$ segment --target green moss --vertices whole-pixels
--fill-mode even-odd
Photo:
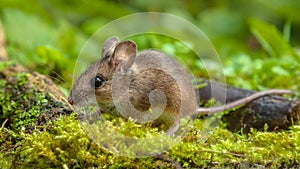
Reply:
[[[293,126],[290,131],[274,132],[259,132],[254,130],[253,129],[249,135],[242,135],[237,133],[233,133],[227,130],[218,127],[205,141],[201,141],[199,136],[192,134],[187,136],[187,138],[191,137],[196,139],[181,143],[170,151],[170,155],[175,159],[179,160],[186,167],[217,167],[231,166],[229,167],[239,166],[243,168],[246,167],[256,166],[276,168],[285,167],[299,167],[299,157],[300,145],[299,147],[300,139],[299,135],[300,133],[299,126]],[[201,131],[197,129],[193,133],[198,133]]]
[[[173,160],[178,162],[182,166],[188,168],[203,168],[207,167],[210,168],[239,167],[243,168],[256,167],[268,167],[272,168],[287,167],[299,167],[300,137],[300,126],[293,126],[288,132],[284,131],[280,132],[259,132],[254,130],[248,135],[242,135],[237,133],[233,133],[225,129],[217,128],[207,137],[203,138],[201,134],[201,127],[203,123],[201,120],[196,120],[194,128],[185,136],[184,140],[170,149],[167,153]],[[70,116],[65,116],[56,121],[51,124],[52,127],[45,131],[36,130],[31,134],[21,133],[18,136],[20,140],[15,148],[10,153],[0,154],[4,158],[1,158],[0,163],[4,163],[7,165],[18,166],[24,168],[86,168],[90,167],[111,168],[154,168],[158,167],[165,168],[175,167],[171,163],[154,157],[150,157],[137,159],[119,156],[110,153],[93,142],[86,134],[80,125],[74,114]],[[127,127],[131,129],[130,135],[140,135],[139,126],[133,127],[132,122],[125,122],[123,126],[124,130],[114,126],[114,130],[127,131]],[[6,137],[14,137],[15,132],[6,133]],[[7,143],[4,147],[8,147],[13,144]],[[9,159],[14,159],[12,163]]]
[[[60,168],[64,167],[69,168],[79,168],[98,167],[105,168],[134,167],[132,166],[141,167],[151,167],[155,161],[153,158],[149,158],[142,160],[117,156],[115,156],[106,151],[91,141],[83,130],[73,114],[73,115],[65,117],[61,117],[60,120],[54,122],[52,128],[47,131],[36,131],[32,134],[27,134],[23,133],[25,137],[20,143],[20,146],[17,147],[13,154],[15,159],[12,165],[15,166],[22,166],[22,168],[29,168],[33,167],[38,168]],[[167,163],[166,166],[171,165]]]
[[[14,130],[19,131],[23,130],[30,125],[34,125],[35,120],[40,114],[43,107],[42,105],[47,102],[46,96],[42,93],[31,88],[27,86],[29,74],[25,73],[18,73],[14,74],[11,81],[1,80],[0,83],[1,87],[0,98],[0,109],[1,107],[0,122],[3,123],[7,119],[9,119],[9,126]]]
[[[3,62],[5,61],[0,61],[0,71],[10,66],[15,64],[17,62],[13,61],[7,61]]]

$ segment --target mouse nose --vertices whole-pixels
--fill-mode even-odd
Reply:
[[[70,97],[69,96],[68,101],[72,106],[74,103],[74,102],[72,98]]]

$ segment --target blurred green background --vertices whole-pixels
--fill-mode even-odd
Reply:
[[[202,30],[212,42],[218,52],[224,66],[224,73],[229,84],[248,89],[263,90],[267,88],[286,88],[300,91],[298,85],[300,81],[300,61],[299,57],[300,33],[300,0],[273,0],[269,1],[259,0],[248,1],[244,0],[225,0],[221,1],[215,0],[153,0],[149,1],[141,0],[64,0],[28,0],[24,1],[12,0],[1,0],[0,7],[0,18],[6,34],[8,54],[12,60],[16,60],[31,69],[50,76],[66,91],[71,87],[74,67],[76,59],[85,42],[93,33],[106,24],[123,16],[140,12],[166,12],[187,19]],[[165,46],[176,55],[188,58],[193,54],[190,50],[185,50],[186,46],[179,45],[174,40],[156,36],[149,36],[147,43],[139,44],[144,48]],[[207,77],[205,69],[197,62],[194,56],[194,60],[186,60],[196,76]],[[217,77],[222,72],[215,72]]]

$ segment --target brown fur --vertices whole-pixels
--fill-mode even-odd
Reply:
[[[130,117],[142,123],[151,120],[155,126],[163,124],[168,127],[167,134],[173,134],[177,129],[181,118],[199,113],[206,114],[210,114],[232,108],[249,102],[255,99],[266,95],[275,94],[292,94],[287,90],[272,90],[255,93],[250,96],[222,106],[209,108],[198,108],[196,95],[189,75],[181,65],[169,56],[159,51],[149,50],[141,52],[137,54],[135,43],[130,41],[119,42],[117,37],[111,37],[103,44],[102,57],[96,63],[92,65],[76,80],[70,93],[69,102],[76,105],[85,105],[95,102],[99,105],[101,109],[114,115],[121,116]],[[101,76],[104,80],[103,85],[97,88],[91,86],[91,80],[97,76]]]
[[[114,37],[107,40],[104,45],[102,56],[97,62],[89,67],[75,82],[71,91],[69,100],[73,100],[73,104],[80,104],[80,102],[86,102],[91,98],[96,97],[96,101],[102,109],[112,111],[112,114],[119,115],[121,113],[115,113],[116,109],[112,94],[113,87],[113,83],[117,83],[121,86],[116,103],[120,103],[122,110],[130,116],[141,117],[146,116],[151,106],[149,95],[152,91],[158,91],[162,92],[166,99],[166,103],[162,113],[158,118],[153,121],[154,125],[164,124],[170,128],[183,117],[196,112],[197,106],[196,95],[190,77],[183,67],[173,59],[162,52],[151,50],[146,51],[136,54],[136,46],[132,41],[117,42]],[[95,89],[89,83],[97,74],[105,79],[104,85]],[[162,98],[159,94],[152,104],[153,108],[163,106],[163,102],[159,102]],[[128,80],[128,88],[123,86]],[[136,115],[138,113],[141,115]]]

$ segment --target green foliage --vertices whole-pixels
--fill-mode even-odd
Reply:
[[[141,159],[136,161],[134,158],[127,158],[119,156],[115,156],[106,151],[91,141],[83,130],[74,115],[61,117],[60,120],[54,122],[50,130],[40,131],[37,130],[30,134],[21,133],[23,140],[19,142],[19,146],[12,152],[8,153],[5,155],[0,153],[0,155],[4,157],[0,159],[0,164],[6,164],[10,166],[19,166],[23,168],[30,168],[34,167],[41,168],[78,168],[99,167],[103,168],[136,167],[151,167],[157,165],[153,158]],[[8,162],[13,156],[15,160],[12,162]],[[165,164],[165,169],[171,164]],[[125,125],[131,125],[130,123]]]
[[[43,108],[41,105],[48,102],[46,98],[42,92],[35,91],[34,89],[28,89],[27,85],[28,79],[28,73],[18,73],[13,76],[13,80],[9,82],[5,80],[0,80],[0,105],[1,109],[0,120],[1,124],[7,119],[13,117],[11,123],[10,121],[10,126],[12,130],[20,132],[30,125],[33,125],[36,119],[40,114]]]
[[[269,24],[256,19],[250,19],[249,21],[250,25],[250,29],[259,41],[260,43],[272,58],[281,58],[287,56],[299,61],[299,57],[298,57],[293,49],[290,45],[274,25]]]
[[[200,59],[199,58],[189,46],[183,42],[180,41],[166,36],[148,33],[146,34],[129,37],[129,39],[137,43],[138,45],[138,50],[144,50],[149,49],[149,48],[163,51],[172,56],[179,62],[185,66],[188,71],[192,74],[197,75],[202,77],[204,76],[208,76],[205,69],[201,69],[199,68],[204,68],[198,65],[202,62],[196,59]],[[189,57],[184,57],[187,56]]]
[[[249,135],[241,135],[237,133],[232,133],[226,130],[219,128],[218,127],[206,141],[198,141],[199,137],[195,134],[202,132],[197,130],[187,137],[196,138],[194,139],[188,140],[193,142],[184,142],[171,149],[170,153],[173,157],[182,162],[184,167],[190,168],[195,167],[213,167],[222,168],[226,166],[231,168],[233,166],[238,166],[242,168],[248,168],[252,166],[257,166],[275,168],[291,166],[295,165],[296,169],[297,163],[299,166],[299,156],[297,152],[299,152],[299,131],[295,130],[291,132],[282,132],[276,133],[252,131]]]
[[[260,52],[252,56],[245,53],[241,53],[237,55],[232,56],[232,60],[225,61],[225,67],[224,72],[228,79],[229,83],[245,88],[252,89],[264,90],[268,88],[287,88],[296,90],[300,91],[297,82],[299,82],[300,65],[299,54],[296,53],[294,48],[288,43],[278,29],[272,25],[252,18],[249,22],[250,28],[259,41],[263,47],[265,51]],[[282,83],[283,79],[290,83]]]
[[[15,61],[6,61],[4,62],[0,62],[0,71],[1,71],[6,68],[15,64]],[[3,89],[1,87],[2,87],[4,86],[1,86],[0,89]]]
[[[230,167],[238,166],[242,168],[254,166],[269,167],[273,168],[297,166],[299,162],[300,140],[300,133],[299,126],[293,126],[289,132],[259,132],[254,130],[248,135],[243,135],[236,133],[232,133],[227,130],[217,127],[210,135],[203,137],[202,129],[203,123],[200,119],[194,122],[195,127],[185,136],[184,140],[170,149],[167,154],[183,166],[187,168],[210,167]],[[0,164],[4,164],[9,167],[12,166],[18,166],[24,168],[30,168],[34,167],[41,168],[86,168],[90,167],[113,168],[149,168],[156,167],[169,168],[173,165],[168,162],[158,160],[152,157],[138,159],[119,156],[110,153],[93,142],[88,137],[73,114],[70,116],[65,116],[54,122],[48,130],[41,131],[36,130],[31,134],[22,133],[17,137],[20,137],[16,149],[4,152],[0,150],[0,154],[3,158],[0,159]],[[122,128],[110,126],[119,132],[130,132],[131,135],[140,135],[140,127],[133,127],[133,123],[129,121],[123,124]],[[16,134],[12,132],[7,133],[7,129],[0,129],[0,136],[10,137],[14,138]],[[8,140],[0,142],[1,147],[5,149],[11,145]],[[158,133],[147,133],[148,137],[153,137]]]
[[[88,149],[89,139],[87,138],[77,122],[74,118],[74,116],[70,116],[72,117],[65,118],[54,123],[54,128],[50,132],[44,131],[41,132],[37,131],[32,134],[25,137],[23,141],[21,146],[16,149],[16,153],[18,156],[19,161],[16,162],[16,164],[27,167],[40,167],[45,168],[56,166],[62,166],[68,164],[69,167],[78,167],[78,165],[87,163],[88,165],[92,161],[96,161],[96,156],[92,156],[87,150]]]
[[[16,60],[24,64],[31,69],[34,69],[42,73],[53,77],[57,82],[64,83],[65,80],[70,80],[70,76],[67,74],[72,72],[72,67],[66,67],[64,63],[74,63],[75,59],[75,53],[78,53],[79,50],[74,45],[78,40],[72,32],[67,31],[71,29],[66,25],[61,25],[58,30],[51,26],[47,23],[43,22],[39,17],[27,14],[17,10],[8,9],[4,11],[3,17],[4,27],[6,31],[7,40],[11,43],[7,48],[9,54],[11,59]],[[23,25],[22,29],[19,29],[19,25]],[[67,52],[65,48],[69,48]],[[31,34],[27,32],[32,32]],[[69,46],[65,45],[68,44]]]

